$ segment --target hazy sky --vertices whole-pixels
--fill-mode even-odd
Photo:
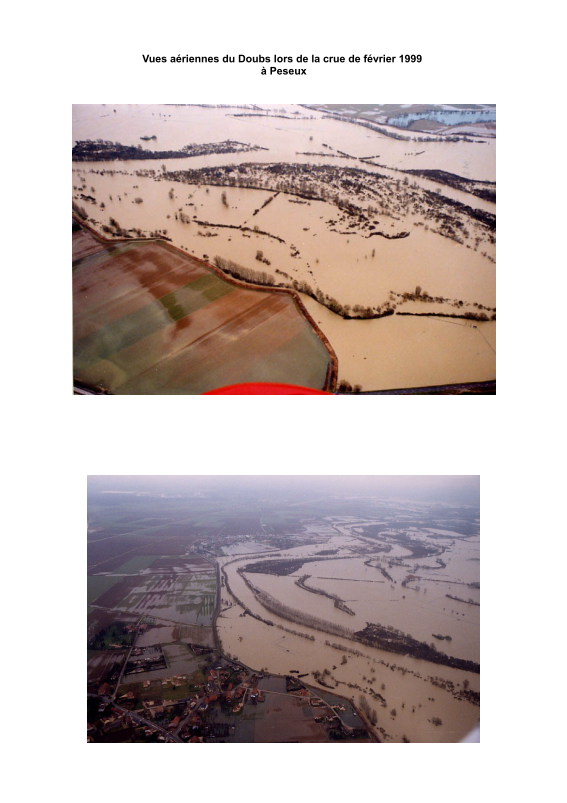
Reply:
[[[336,493],[385,496],[419,500],[442,500],[475,504],[480,503],[480,477],[476,475],[407,475],[385,476],[338,476],[334,475],[316,476],[299,475],[217,476],[154,476],[150,475],[136,476],[108,476],[89,476],[89,491],[116,490],[135,490],[162,493],[179,493],[203,490],[230,490],[251,493],[275,493],[279,491],[317,494]]]

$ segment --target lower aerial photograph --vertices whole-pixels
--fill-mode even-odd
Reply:
[[[89,476],[87,480],[87,742],[382,743],[480,742],[480,480],[478,476]]]

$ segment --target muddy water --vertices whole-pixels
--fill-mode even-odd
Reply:
[[[412,569],[393,567],[389,569],[386,563],[376,563],[385,568],[395,582],[390,582],[381,574],[380,569],[365,565],[364,559],[330,560],[309,563],[289,577],[258,574],[247,575],[253,584],[297,610],[307,610],[315,616],[353,630],[363,630],[367,622],[376,622],[389,624],[421,641],[432,642],[442,651],[454,656],[479,662],[479,607],[457,602],[446,597],[447,593],[466,599],[478,597],[478,592],[451,580],[448,570],[453,568],[449,561],[445,570],[437,568],[433,560],[421,560],[419,566],[430,565],[430,570],[418,569],[417,573],[420,579],[410,584],[410,588],[402,588],[401,583]],[[297,578],[305,574],[310,574],[307,585],[339,596],[356,615],[350,615],[335,607],[332,599],[305,590],[296,585]],[[451,641],[441,642],[433,638],[433,633],[451,636]]]
[[[95,170],[124,169],[130,172],[141,169],[154,169],[159,173],[163,163],[169,171],[196,169],[209,166],[255,162],[284,162],[322,164],[361,169],[399,179],[404,178],[399,170],[418,169],[439,169],[480,180],[495,181],[495,140],[482,143],[410,143],[400,142],[355,125],[334,120],[283,120],[275,118],[234,118],[225,110],[182,109],[175,120],[161,121],[162,131],[157,140],[149,143],[139,140],[148,118],[147,114],[118,110],[117,119],[84,112],[94,107],[74,107],[73,140],[103,138],[117,141],[127,145],[141,144],[145,150],[178,149],[189,143],[219,142],[229,139],[261,146],[264,150],[227,154],[214,154],[183,159],[86,163],[87,168]],[[425,189],[435,191],[473,207],[493,212],[494,204],[423,178],[413,176],[410,180]],[[361,161],[362,157],[375,156],[376,165]],[[339,156],[338,150],[356,159]]]
[[[273,551],[273,549],[263,544],[251,540],[239,543],[228,547],[224,545],[223,551],[226,555],[233,556],[240,554],[261,554],[267,552]]]
[[[326,221],[337,218],[337,207],[321,202],[294,205],[283,193],[254,216],[271,193],[233,188],[197,187],[133,176],[135,169],[161,169],[161,161],[74,164],[73,184],[79,187],[84,176],[87,194],[96,197],[96,205],[76,199],[99,225],[107,224],[111,215],[125,228],[166,231],[174,244],[201,258],[219,255],[250,268],[265,270],[281,281],[302,280],[347,304],[380,305],[388,301],[390,291],[403,294],[419,285],[431,295],[495,306],[494,263],[480,252],[494,256],[493,245],[470,250],[414,224],[424,222],[411,215],[393,224],[411,231],[411,237],[399,241],[330,232]],[[168,170],[253,161],[309,162],[363,168],[399,179],[396,169],[435,168],[482,180],[494,180],[494,143],[407,143],[388,138],[356,125],[325,118],[319,113],[289,105],[266,107],[272,113],[299,114],[290,120],[276,117],[234,117],[243,109],[205,109],[193,107],[136,106],[74,107],[73,138],[108,139],[152,149],[179,148],[191,142],[212,142],[230,139],[256,144],[268,150],[165,161]],[[340,376],[369,390],[492,379],[495,375],[494,326],[482,324],[474,328],[468,323],[394,317],[377,321],[344,321],[310,299],[305,303],[338,354]],[[179,211],[203,221],[260,228],[285,240],[224,228],[211,228],[174,220]],[[415,179],[419,185],[477,207],[493,211],[495,205],[423,179]],[[339,150],[357,157],[372,156],[387,169],[362,164],[359,160],[301,155],[302,151],[335,155]],[[90,170],[123,170],[129,175],[100,176]],[[402,311],[421,312],[423,305],[409,302]],[[448,311],[439,305],[427,305],[427,312]],[[156,134],[157,141],[142,142],[140,136]],[[255,260],[260,249],[270,266]],[[228,207],[221,202],[222,191],[227,193]],[[292,245],[299,249],[299,256],[292,256]],[[284,271],[290,279],[275,272]]]
[[[189,158],[176,161],[187,166],[172,169],[184,169],[213,164],[221,164],[242,161],[299,161],[301,152],[332,154],[334,158],[325,161],[339,164],[338,151],[360,158],[374,157],[381,164],[400,169],[443,169],[465,177],[495,181],[495,140],[484,143],[431,143],[399,141],[357,125],[323,117],[322,113],[288,105],[285,112],[291,115],[297,110],[301,116],[297,119],[284,119],[272,116],[234,117],[245,109],[206,109],[195,107],[140,106],[73,106],[73,140],[98,139],[117,141],[125,145],[140,145],[147,150],[164,150],[179,149],[188,144],[218,142],[229,139],[269,149],[240,154],[227,154],[228,162],[218,160],[223,156]],[[143,142],[140,136],[157,135],[157,140]],[[326,160],[321,157],[309,156],[309,162],[320,163]],[[156,163],[144,162],[145,167],[155,167]],[[352,159],[341,163],[355,165]],[[263,106],[272,113],[275,107]],[[173,161],[167,161],[168,169]]]
[[[472,688],[478,689],[478,676],[382,652],[312,630],[268,614],[269,619],[285,627],[313,635],[315,640],[310,641],[274,627],[270,627],[250,617],[242,617],[239,606],[235,606],[218,619],[218,631],[224,649],[256,669],[259,663],[270,671],[286,674],[292,669],[310,673],[328,668],[335,680],[330,682],[336,692],[353,699],[358,704],[360,694],[364,695],[378,716],[378,726],[383,727],[387,735],[386,740],[401,741],[404,734],[412,741],[456,741],[468,732],[478,721],[479,709],[450,695],[448,691],[434,686],[427,680],[427,676],[440,677],[460,684],[468,677]],[[259,607],[235,569],[238,564],[232,564],[226,567],[231,587],[250,609],[266,616],[265,611]],[[363,655],[356,656],[333,649],[325,644],[325,640],[359,650]],[[370,696],[369,688],[373,688],[386,699],[387,708]],[[443,724],[437,728],[429,720],[433,717],[439,717]],[[405,675],[397,669],[391,669],[392,664],[407,669]],[[348,657],[345,665],[341,663],[344,654]],[[307,681],[317,685],[312,676]],[[396,711],[396,717],[390,713],[393,707]]]
[[[480,251],[466,250],[466,259],[456,255],[454,242],[413,223],[421,221],[418,216],[410,216],[400,227],[411,231],[410,237],[392,241],[379,236],[371,238],[331,231],[327,221],[336,219],[336,207],[324,202],[312,201],[308,204],[293,203],[288,195],[280,194],[259,212],[254,214],[273,194],[265,191],[215,187],[196,187],[172,182],[118,175],[95,175],[79,169],[74,174],[74,186],[82,176],[87,186],[83,193],[96,198],[96,205],[78,200],[99,224],[108,224],[111,217],[126,229],[139,228],[147,232],[166,230],[174,244],[199,257],[219,255],[250,268],[265,270],[278,281],[302,280],[347,304],[380,305],[388,303],[390,293],[413,292],[418,284],[431,295],[479,303],[491,307],[495,305],[494,266]],[[179,212],[191,219],[220,225],[216,228],[181,222]],[[257,227],[267,235],[221,227],[228,225]],[[405,304],[404,311],[423,311],[418,304]],[[269,267],[256,260],[258,249],[270,263]],[[427,304],[427,312],[443,311],[443,307]],[[293,257],[293,245],[300,253]],[[226,193],[227,207],[221,200]]]
[[[161,161],[135,161],[129,160],[113,162],[97,162],[81,163],[90,171],[97,172],[115,169],[134,176],[136,171],[153,170],[159,175],[164,163],[168,172],[182,171],[207,167],[249,163],[271,163],[278,161],[270,151],[254,151],[241,153],[214,154],[184,159],[168,159]],[[407,169],[434,169],[418,164],[404,168],[394,168],[380,163],[375,165],[360,159],[333,158],[297,152],[285,162],[295,164],[330,165],[334,167],[354,168],[381,175],[400,182],[406,175],[400,170]],[[495,204],[471,194],[419,176],[410,176],[411,184],[460,202],[471,207],[494,213]],[[436,165],[439,160],[437,156],[432,163]],[[443,169],[438,164],[436,169]],[[475,176],[464,176],[470,178]]]
[[[495,350],[496,324],[492,322],[480,323],[442,319],[392,316],[377,320],[361,321],[344,320],[303,294],[302,302],[333,345],[339,362],[339,378],[353,383],[360,382],[363,390],[381,390],[490,380],[495,378]]]
[[[468,251],[465,259],[456,258],[455,243],[421,227],[412,227],[414,216],[404,220],[401,228],[412,231],[410,237],[394,240],[378,237],[366,238],[359,235],[346,235],[330,230],[326,221],[336,219],[336,210],[328,203],[312,201],[309,206],[292,203],[286,195],[281,194],[255,217],[260,229],[275,233],[298,248],[302,259],[291,258],[287,248],[267,241],[264,251],[275,267],[285,270],[295,278],[304,279],[347,304],[382,304],[387,302],[391,291],[401,293],[414,290],[419,283],[430,295],[472,300],[491,306],[495,303],[495,292],[491,281],[495,266],[478,252]],[[391,224],[383,227],[392,230]]]

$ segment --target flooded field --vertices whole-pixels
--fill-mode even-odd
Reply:
[[[149,618],[154,624],[146,631],[139,634],[136,639],[136,646],[143,647],[151,646],[157,644],[168,644],[173,642],[182,641],[200,644],[207,647],[213,647],[213,636],[212,627],[172,624],[159,621],[156,617]]]
[[[335,694],[345,699],[344,721],[361,716],[375,738],[382,742],[457,742],[480,721],[480,519],[478,505],[335,496],[265,502],[236,498],[208,505],[191,499],[154,500],[140,496],[99,498],[89,517],[91,537],[115,539],[123,536],[102,534],[138,522],[138,536],[155,542],[155,551],[119,559],[112,571],[89,574],[88,665],[90,685],[119,679],[121,696],[130,687],[138,700],[155,699],[155,683],[181,676],[180,685],[161,693],[188,706],[193,687],[204,712],[211,701],[220,706],[208,719],[230,741],[328,741],[331,726],[321,729],[309,709],[272,685],[295,676],[301,694]],[[159,554],[164,529],[182,524],[162,524],[175,518],[195,533],[185,537],[184,555]],[[214,663],[221,657],[227,664],[221,697]],[[233,715],[241,713],[242,728],[226,731]],[[267,695],[256,710],[256,685]],[[121,665],[130,647],[133,652],[121,677]],[[157,516],[142,515],[153,502]],[[250,682],[233,696],[245,675]],[[266,529],[269,521],[277,532]]]
[[[231,555],[246,554],[248,553],[253,554],[271,549],[263,544],[253,541],[246,541],[246,542],[233,545],[228,547],[224,547],[223,551],[225,555]]]
[[[393,118],[389,118],[388,122],[402,128],[408,128],[413,122],[427,119],[449,126],[465,123],[492,122],[496,120],[496,111],[480,110],[478,111],[433,111],[417,113],[411,113],[399,115]]]
[[[99,651],[89,650],[87,653],[87,683],[100,684],[112,668],[116,665],[122,665],[127,653],[116,651]]]
[[[384,741],[401,741],[404,734],[410,741],[425,742],[456,742],[469,732],[479,721],[479,709],[465,701],[457,699],[447,690],[432,683],[454,684],[457,688],[467,678],[470,682],[470,689],[479,689],[474,677],[443,667],[425,668],[422,662],[410,658],[396,656],[370,648],[359,648],[348,641],[313,631],[314,642],[266,625],[249,617],[241,618],[237,612],[224,615],[218,622],[223,649],[236,655],[248,665],[255,665],[260,654],[268,671],[285,674],[295,667],[309,674],[308,682],[315,685],[314,672],[324,673],[325,668],[333,676],[327,680],[336,692],[351,699],[358,707],[361,696],[377,715],[378,736]],[[281,625],[300,630],[299,626],[283,621]],[[434,717],[441,719],[443,725],[437,726],[430,721]],[[354,648],[360,654],[354,655],[347,651]],[[378,694],[385,699],[386,709],[382,704]],[[328,646],[327,641],[340,647]],[[343,655],[348,659],[342,664]]]
[[[165,668],[148,671],[138,674],[130,674],[124,676],[122,681],[125,686],[139,683],[141,678],[144,682],[165,679],[175,675],[185,675],[190,677],[199,672],[202,660],[191,651],[187,644],[182,642],[170,644],[164,644],[160,642],[167,665]]]
[[[374,561],[372,566],[365,565],[365,558],[317,561],[308,564],[288,577],[277,577],[258,575],[249,578],[259,587],[294,608],[301,610],[308,608],[313,615],[354,630],[363,629],[367,622],[384,621],[398,629],[410,633],[421,641],[431,642],[433,633],[444,627],[443,635],[450,634],[453,641],[438,645],[447,653],[478,662],[480,658],[478,634],[479,624],[479,608],[447,599],[446,594],[458,595],[463,580],[451,580],[453,565],[442,571],[430,558],[419,572],[418,578],[408,589],[401,586],[407,572],[405,567],[387,568],[393,582],[384,579],[379,568],[385,564]],[[350,615],[334,607],[333,600],[328,597],[307,592],[297,585],[297,580],[304,572],[309,574],[307,585],[339,596],[355,614]],[[467,588],[466,597],[478,600],[479,592]],[[471,566],[469,576],[473,576],[474,570]]]
[[[122,580],[96,599],[98,605],[105,607],[113,607],[139,616],[147,614],[179,623],[188,624],[211,625],[214,605],[216,582],[212,569],[207,575],[182,575],[175,573],[142,574]]]
[[[259,110],[181,106],[76,106],[73,115],[73,142],[101,139],[147,153],[164,153],[163,158],[115,158],[111,161],[75,161],[73,167],[73,200],[81,214],[104,236],[163,236],[188,253],[248,277],[257,276],[260,283],[298,289],[305,305],[339,357],[339,377],[368,390],[485,380],[495,378],[495,150],[495,138],[456,136],[457,142],[405,133],[409,140],[392,138],[376,130],[300,106],[270,107]],[[142,385],[132,391],[121,366],[111,369],[123,392],[153,392]],[[99,294],[116,293],[114,285],[96,281]],[[98,260],[85,244],[81,258]],[[183,340],[178,342],[190,362],[194,359]],[[188,145],[197,155],[178,157]],[[309,340],[296,343],[309,356]],[[266,365],[280,360],[266,354]]]
[[[302,558],[289,574],[273,574],[274,560],[269,556],[220,559],[227,576],[223,596],[229,591],[233,605],[223,610],[216,624],[224,649],[250,665],[285,674],[295,667],[314,684],[320,676],[331,688],[359,704],[361,697],[377,716],[377,728],[383,740],[457,741],[475,725],[479,711],[469,693],[479,691],[479,676],[473,671],[426,661],[361,643],[358,634],[372,621],[408,635],[447,657],[479,665],[479,542],[473,519],[456,530],[410,525],[402,512],[385,526],[382,516],[373,522],[341,520],[340,531],[328,538],[325,551],[337,554],[323,558],[317,545],[280,551],[279,558]],[[397,518],[407,534],[401,541]],[[440,512],[421,511],[425,519]],[[347,611],[333,603],[339,597]],[[418,557],[428,551],[433,555]]]
[[[377,320],[358,321],[344,320],[310,298],[304,298],[304,304],[317,324],[325,333],[334,347],[339,363],[339,377],[353,383],[361,380],[363,389],[383,390],[445,384],[449,377],[452,383],[484,381],[495,378],[494,364],[496,351],[496,323],[447,319],[439,317],[411,317],[391,316]]]
[[[120,607],[135,613],[153,615],[171,619],[176,622],[208,625],[212,622],[216,581],[211,573],[211,579],[207,580],[176,576],[145,577],[120,601]]]

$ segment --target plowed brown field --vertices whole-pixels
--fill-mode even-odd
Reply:
[[[240,382],[269,381],[301,385],[321,389],[331,373],[332,355],[290,295],[244,288],[225,280],[196,260],[156,242],[103,244],[90,233],[82,230],[73,234],[74,354],[74,374],[77,381],[120,394],[199,394],[220,386]]]

